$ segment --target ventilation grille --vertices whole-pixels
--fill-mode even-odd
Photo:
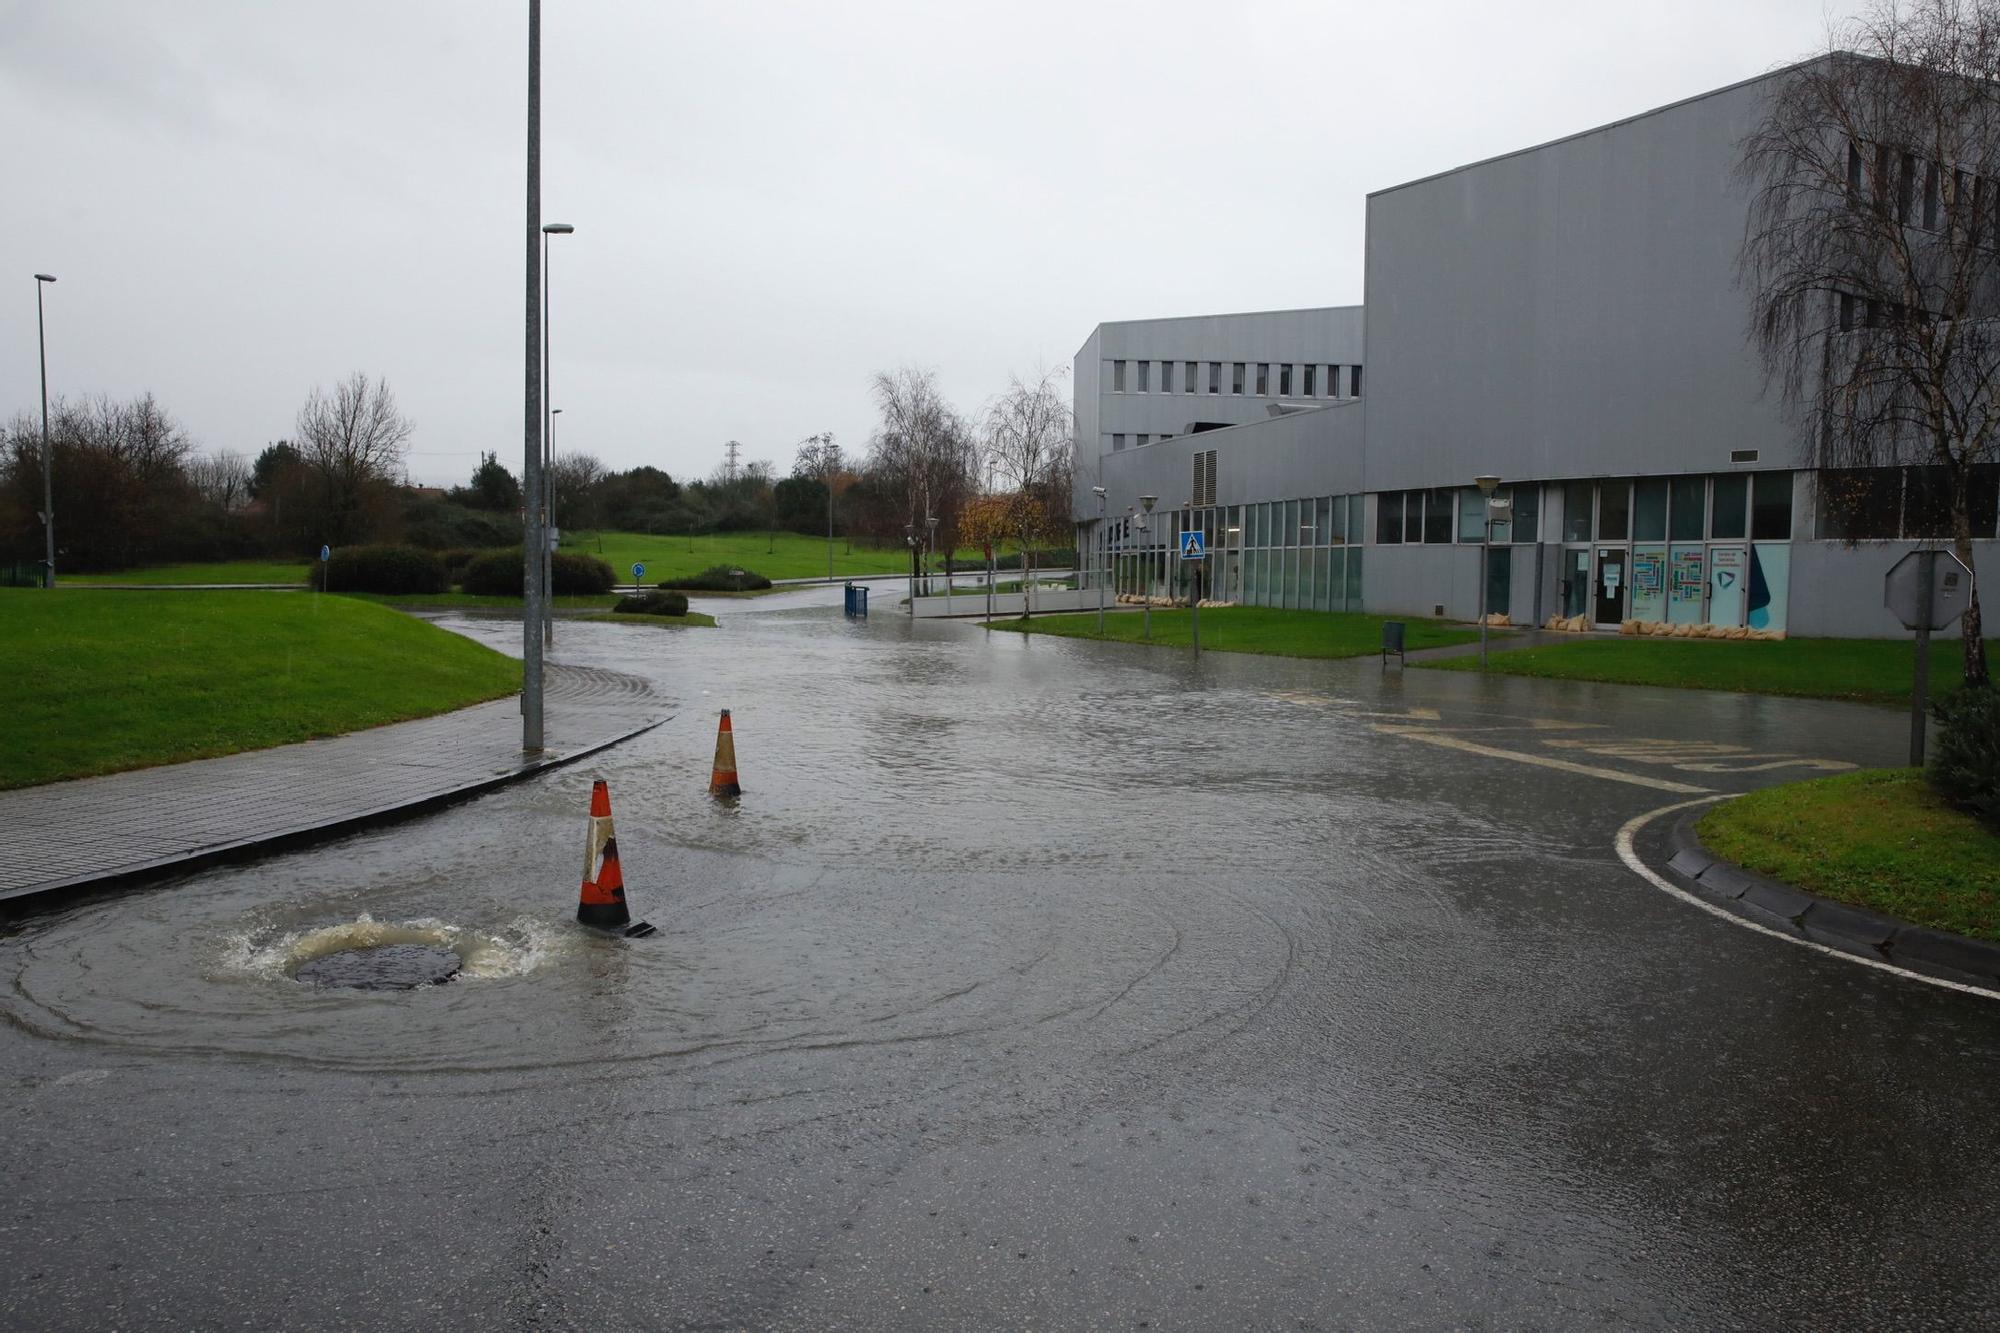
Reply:
[[[1732,463],[1748,463],[1758,461],[1760,451],[1756,449],[1738,449],[1732,450],[1730,455]]]
[[[1214,506],[1217,502],[1216,461],[1216,450],[1198,451],[1193,456],[1193,472],[1191,494],[1191,503],[1196,507]]]

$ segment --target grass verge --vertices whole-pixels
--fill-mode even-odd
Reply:
[[[575,617],[579,621],[630,624],[663,628],[716,627],[717,621],[712,615],[690,611],[680,616],[666,616],[609,612],[594,613]]]
[[[58,569],[58,586],[66,584],[119,584],[142,585],[258,583],[303,584],[308,580],[309,564],[304,561],[244,561],[165,565],[110,573],[70,574]]]
[[[355,599],[284,592],[187,592],[164,597],[152,592],[0,590],[0,676],[12,683],[8,724],[0,729],[0,789],[269,747],[438,713],[511,694],[520,687],[520,667],[505,655],[415,619]]]
[[[2000,940],[2000,838],[1939,799],[1916,769],[1867,771],[1770,788],[1739,797],[1708,812],[1697,825],[1700,839],[1716,855],[1831,899],[1871,909],[1906,922],[1981,939]]]
[[[1608,636],[1490,654],[1492,673],[1561,679],[1704,689],[1907,705],[1913,684],[1914,650],[1912,641],[1798,638],[1775,642],[1684,640]],[[1956,637],[1933,638],[1930,682],[1935,693],[1952,687],[1961,677],[1961,647]],[[1476,657],[1417,664],[1429,669],[1479,671]],[[1989,641],[1989,653],[2000,652],[2000,641]]]
[[[1201,645],[1206,650],[1308,658],[1346,658],[1379,653],[1384,617],[1358,613],[1334,613],[1254,607],[1204,609],[1200,614]],[[994,629],[1086,639],[1099,639],[1096,611],[989,621]],[[1151,614],[1151,644],[1163,647],[1189,647],[1192,643],[1192,613],[1187,610],[1155,610]],[[1444,627],[1430,622],[1407,621],[1406,649],[1412,650],[1476,641],[1478,631]],[[1105,614],[1104,640],[1140,643],[1145,630],[1143,613],[1119,610]]]

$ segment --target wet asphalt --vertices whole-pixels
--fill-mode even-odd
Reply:
[[[670,724],[579,766],[401,825],[0,926],[0,1324],[10,1328],[1375,1328],[1992,1326],[2000,1317],[1999,1005],[1784,945],[1678,902],[1624,867],[1612,846],[1621,825],[1666,805],[1860,764],[1898,763],[1904,719],[1860,706],[1555,683],[1026,638],[962,625],[841,617],[835,589],[719,604],[719,630],[562,624],[557,658],[645,674],[680,705]],[[312,949],[357,936],[455,949],[467,965],[452,983],[404,993],[321,989],[288,975]],[[607,940],[572,924],[591,778],[608,778],[630,899],[659,936]],[[706,798],[717,709],[732,708],[743,801]],[[508,645],[518,626],[455,620],[462,631]],[[1638,836],[1658,855],[1663,816]]]

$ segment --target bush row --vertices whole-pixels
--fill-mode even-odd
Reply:
[[[524,570],[522,553],[518,550],[501,550],[476,554],[465,563],[459,580],[462,590],[469,594],[518,597],[524,595]],[[614,573],[608,564],[592,556],[558,552],[552,558],[552,592],[558,596],[594,595],[610,592],[614,582]]]
[[[622,597],[612,610],[619,613],[673,616],[686,616],[689,602],[683,593],[673,591],[656,590]]]
[[[443,593],[451,587],[445,564],[431,553],[410,546],[372,545],[336,548],[328,561],[314,561],[310,576],[313,588],[341,592],[362,592],[386,594]]]

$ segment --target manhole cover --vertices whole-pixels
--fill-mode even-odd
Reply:
[[[414,988],[447,982],[459,972],[463,960],[451,949],[421,944],[393,944],[339,951],[316,957],[299,966],[293,975],[298,981],[320,987],[337,987],[370,990]]]

